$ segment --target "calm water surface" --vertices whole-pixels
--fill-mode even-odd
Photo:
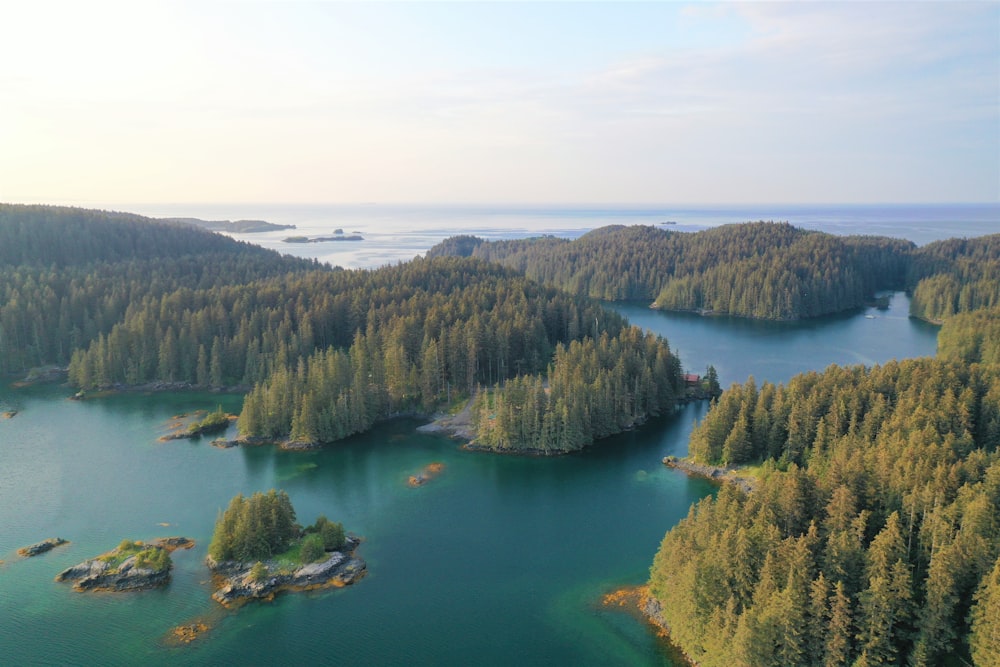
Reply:
[[[670,652],[641,621],[599,607],[600,595],[619,586],[642,583],[664,532],[687,514],[690,504],[714,491],[710,484],[664,468],[658,461],[667,454],[685,455],[690,427],[705,413],[705,403],[690,404],[676,414],[572,456],[538,459],[461,452],[449,439],[414,433],[415,421],[397,421],[319,452],[289,453],[270,448],[220,450],[204,440],[157,442],[172,414],[217,405],[237,412],[242,397],[201,394],[127,395],[72,402],[65,386],[0,390],[0,411],[18,409],[15,418],[0,421],[0,572],[0,663],[15,665],[237,664],[542,665],[672,665]],[[352,588],[286,596],[230,614],[212,602],[203,561],[216,514],[234,494],[276,488],[287,489],[304,524],[323,512],[367,539],[360,551],[371,573]],[[634,304],[616,307],[636,323],[667,336],[689,370],[697,372],[714,363],[724,384],[745,379],[784,381],[798,372],[837,363],[870,363],[934,353],[936,328],[906,318],[906,296],[896,294],[888,311],[871,310],[808,322],[775,324],[657,313]],[[129,594],[82,594],[52,580],[58,571],[117,545],[123,538],[146,539],[178,533],[198,540],[195,550],[175,553],[173,582],[163,590]],[[169,647],[162,641],[173,626],[207,618],[215,629],[191,646]],[[62,536],[73,543],[33,559],[18,559],[15,549],[50,536]],[[435,460],[447,466],[441,476],[422,488],[408,488],[406,478]]]

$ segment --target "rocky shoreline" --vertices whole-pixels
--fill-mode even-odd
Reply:
[[[191,413],[175,415],[168,424],[169,432],[159,437],[159,441],[163,442],[182,439],[191,439],[224,430],[232,423],[236,421],[238,417],[232,414],[226,414],[226,423],[212,424],[202,426],[198,425],[209,413],[205,410],[199,410]]]
[[[698,464],[686,459],[678,458],[674,456],[663,457],[662,463],[668,467],[680,470],[690,475],[704,477],[712,480],[734,484],[748,494],[752,492],[756,481],[754,478],[738,475],[740,468],[736,467],[726,467]]]
[[[55,538],[49,538],[40,542],[18,549],[17,554],[22,557],[33,557],[45,553],[58,546],[64,545],[70,542],[60,537]]]
[[[178,548],[189,549],[195,545],[193,541],[183,536],[157,539],[151,543],[134,542],[128,552],[124,552],[121,545],[117,548],[64,570],[55,577],[56,582],[74,581],[74,590],[83,591],[102,591],[119,592],[143,590],[162,586],[169,582],[172,563],[167,555]],[[160,556],[163,565],[156,567],[145,566],[135,551],[145,553],[150,552],[155,556]],[[161,555],[156,552],[166,552]]]
[[[278,593],[286,591],[298,591],[353,584],[365,575],[367,566],[364,560],[353,554],[361,541],[357,536],[348,536],[344,547],[328,553],[327,560],[300,566],[291,571],[277,562],[263,561],[266,572],[255,576],[252,571],[257,563],[233,561],[216,562],[210,556],[206,561],[216,578],[217,589],[211,597],[226,607],[237,606],[251,600],[270,600]]]

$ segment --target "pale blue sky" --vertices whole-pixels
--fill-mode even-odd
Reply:
[[[0,201],[127,205],[140,202],[199,202],[788,203],[1000,201],[1000,2],[794,3],[596,3],[100,2],[53,3],[33,0],[0,4]]]

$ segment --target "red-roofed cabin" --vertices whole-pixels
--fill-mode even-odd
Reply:
[[[701,380],[700,376],[696,374],[685,374],[683,377],[686,386],[691,387],[699,385]]]

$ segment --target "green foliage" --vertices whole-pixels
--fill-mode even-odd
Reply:
[[[760,222],[737,225],[728,225],[693,234],[675,232],[647,226],[614,226],[598,229],[572,241],[550,238],[485,242],[464,236],[446,240],[428,254],[468,254],[515,268],[531,278],[570,292],[607,300],[655,300],[655,307],[674,310],[702,310],[761,319],[799,319],[860,307],[877,289],[901,288],[913,243],[880,237],[842,237],[799,229],[786,224]]]
[[[292,258],[185,225],[164,223],[139,216],[71,208],[0,204],[0,375],[48,364],[68,365],[74,353],[105,336],[105,347],[112,329],[123,321],[129,308],[148,300],[158,303],[162,297],[180,290],[202,290],[223,285],[240,284],[317,267],[313,262]],[[112,342],[116,355],[108,367],[91,364],[76,369],[72,382],[85,388],[117,381],[133,383],[144,381],[157,371],[159,344],[153,340],[162,333],[147,320],[142,328],[143,338],[130,348],[118,333]],[[198,348],[192,351],[192,366]],[[183,344],[177,351],[188,352]]]
[[[225,511],[218,517],[209,549],[209,556],[218,561],[232,560],[247,561],[266,559],[287,549],[291,541],[299,536],[299,529],[295,521],[295,512],[286,493],[272,490],[265,494],[258,492],[247,498],[240,494],[234,497]]]
[[[989,575],[985,578],[976,594],[976,604],[973,608],[971,616],[971,632],[969,642],[974,663],[981,667],[1000,667],[1000,558],[998,558]]]
[[[485,242],[483,239],[469,235],[459,235],[450,237],[439,243],[428,251],[426,255],[428,258],[439,257],[467,257],[472,256],[476,249]]]
[[[204,419],[191,423],[188,430],[192,433],[204,433],[222,429],[229,425],[229,417],[222,409],[220,404],[215,411],[208,413]]]
[[[317,533],[321,538],[324,549],[331,551],[339,549],[346,544],[346,536],[342,523],[329,521],[324,515],[320,515],[316,520],[314,524],[306,529],[306,533]]]
[[[166,548],[153,546],[144,548],[136,554],[135,567],[142,569],[149,569],[155,572],[161,572],[170,569],[172,565],[171,558]]]
[[[323,324],[314,326],[313,343],[319,343],[318,331],[335,331],[353,313],[359,314],[349,336],[307,354],[287,352],[284,366],[275,366],[246,396],[238,424],[241,435],[291,439],[302,442],[331,442],[368,429],[373,423],[403,411],[440,409],[462,396],[470,396],[478,386],[499,384],[522,373],[540,373],[550,361],[556,345],[594,334],[597,329],[615,334],[625,325],[622,318],[586,300],[541,287],[496,266],[473,260],[440,259],[345,275],[329,274],[332,284],[319,290],[310,287],[305,294],[333,292],[344,300],[340,307],[330,303],[317,316]]]
[[[266,567],[262,561],[256,561],[249,572],[249,576],[252,581],[260,583],[266,579],[269,573],[267,566]]]
[[[969,364],[978,363],[993,365],[1000,365],[1000,307],[989,310],[982,309],[956,315],[945,320],[939,332],[937,340],[937,354],[938,358]]]
[[[319,533],[314,533],[305,536],[302,541],[300,549],[300,557],[303,564],[315,562],[325,559],[326,555],[324,547],[323,537]]]
[[[952,239],[931,243],[916,251],[907,272],[907,286],[913,295],[910,307],[911,315],[931,321],[945,321],[954,315],[981,309],[995,309],[1000,307],[1000,233],[972,239]]]
[[[663,339],[631,326],[613,337],[607,334],[558,347],[547,375],[519,376],[494,389],[480,393],[474,409],[477,432],[476,445],[493,449],[509,451],[563,452],[576,450],[673,408],[683,388],[679,362]]]
[[[127,554],[138,552],[141,547],[141,543],[133,540],[123,539],[121,543],[118,545],[117,549],[120,553]]]
[[[838,368],[796,376],[786,386],[746,382],[725,391],[692,435],[691,452],[700,460],[718,463],[764,460],[757,485],[749,496],[729,485],[699,504],[665,536],[651,570],[651,591],[661,602],[673,639],[702,665],[765,664],[894,664],[937,665],[948,656],[963,656],[970,645],[978,664],[996,664],[997,617],[989,576],[1000,554],[1000,378],[993,368],[919,358],[870,368]]]

